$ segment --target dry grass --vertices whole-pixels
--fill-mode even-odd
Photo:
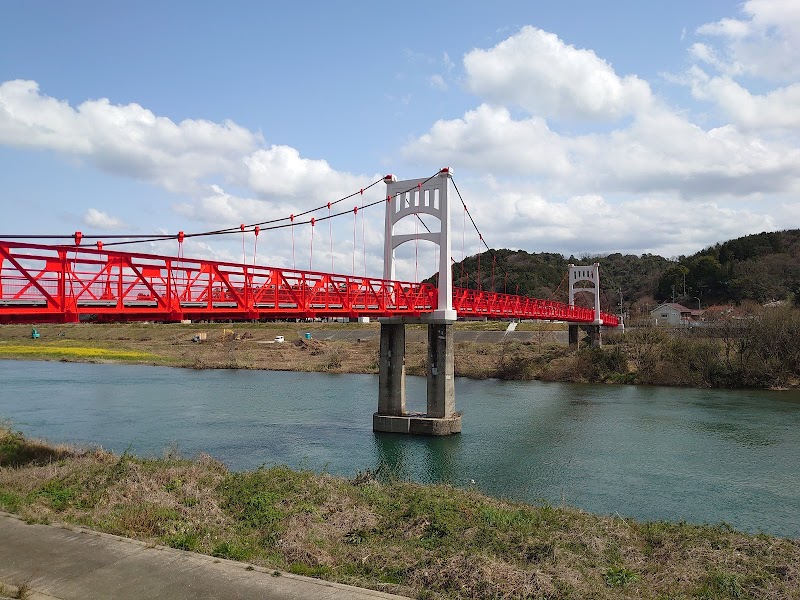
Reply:
[[[262,369],[291,371],[374,374],[378,372],[379,324],[335,323],[258,323],[220,324],[138,324],[121,324],[42,325],[38,328],[42,337],[38,340],[30,340],[30,325],[0,325],[0,358],[62,360],[88,362],[119,361],[203,369],[211,368]],[[530,342],[486,343],[458,342],[455,349],[455,375],[476,378],[534,379],[540,377],[544,366],[556,354],[566,353],[566,347],[553,344],[554,336],[563,326],[552,324],[520,323],[518,329],[533,331],[535,340]],[[427,359],[426,326],[409,325],[407,329],[406,368],[409,375],[425,375]],[[506,330],[507,322],[458,322],[457,331],[477,332]],[[193,343],[192,339],[199,332],[207,333],[206,342]],[[272,343],[276,335],[285,335],[286,343]],[[312,334],[310,341],[304,338],[305,331]],[[325,339],[344,336],[348,339]]]
[[[20,583],[6,583],[0,582],[0,598],[6,599],[4,598],[26,600],[34,595],[28,583],[24,582]]]
[[[0,483],[0,508],[17,513],[32,521],[67,521],[118,534],[302,574],[425,598],[619,598],[796,599],[800,597],[800,541],[739,533],[725,526],[696,526],[683,523],[645,523],[588,514],[572,508],[507,502],[444,486],[426,486],[398,481],[378,481],[367,472],[351,480],[276,467],[241,473],[229,473],[224,466],[203,455],[191,461],[170,455],[153,461],[95,450],[52,449],[47,453],[42,442],[29,442],[6,427],[0,434],[0,465]]]

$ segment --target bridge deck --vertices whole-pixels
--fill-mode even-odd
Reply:
[[[437,291],[431,284],[407,282],[205,260],[102,250],[83,247],[34,244],[0,240],[0,322],[58,323],[94,319],[101,321],[263,319],[287,318],[420,316],[437,309]],[[501,293],[453,288],[453,305],[459,316],[518,319],[557,320],[578,323],[594,323],[594,310],[557,302]],[[618,326],[618,317],[603,313],[600,318],[606,326]]]

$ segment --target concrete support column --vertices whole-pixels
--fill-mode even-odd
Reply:
[[[400,433],[418,435],[449,435],[461,432],[461,414],[455,411],[453,321],[428,323],[427,413],[406,413],[405,364],[405,324],[410,320],[402,319],[386,319],[381,321],[378,411],[373,414],[373,430],[377,432]],[[416,319],[410,322],[419,324],[422,320]]]
[[[379,391],[378,414],[390,416],[403,416],[406,410],[405,370],[405,325],[401,323],[381,323],[379,370]]]
[[[576,347],[578,346],[580,337],[580,331],[583,330],[588,336],[590,346],[595,347],[602,345],[601,326],[597,325],[584,325],[570,324],[568,327],[569,345]]]
[[[579,340],[579,326],[575,324],[570,324],[568,327],[568,332],[569,346],[577,347]]]
[[[455,412],[454,361],[453,324],[429,324],[428,329],[427,394],[427,416],[434,418],[450,418]]]
[[[584,328],[588,334],[591,347],[598,347],[602,345],[600,326],[598,325],[589,325]]]

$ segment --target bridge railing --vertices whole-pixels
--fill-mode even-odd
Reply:
[[[280,318],[419,316],[437,309],[437,290],[429,284],[238,264],[227,262],[113,251],[88,247],[57,246],[0,241],[0,322],[73,322],[90,318],[102,321],[121,320],[243,319]],[[594,318],[593,311],[560,303],[517,296],[454,288],[454,304],[459,315],[498,318],[528,318],[591,323]]]
[[[467,317],[472,316],[498,318],[511,318],[545,320],[554,320],[589,324],[594,323],[595,318],[594,309],[570,305],[556,301],[536,299],[522,296],[460,288],[454,288],[453,298],[454,306],[459,316]],[[619,320],[617,316],[606,313],[600,313],[603,324],[610,326],[618,326]]]
[[[54,246],[0,241],[0,322],[26,321],[51,322],[78,321],[81,315],[93,315],[98,319],[169,320],[215,318],[312,318],[318,316],[371,316],[418,315],[436,308],[436,289],[427,284],[238,264],[225,262],[102,250],[85,247]]]

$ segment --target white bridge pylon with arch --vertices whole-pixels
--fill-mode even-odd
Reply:
[[[404,243],[416,240],[425,240],[439,245],[438,308],[432,313],[433,321],[456,321],[457,314],[453,306],[453,296],[451,232],[451,224],[449,206],[449,189],[451,185],[452,170],[445,166],[436,176],[426,179],[415,179],[398,181],[394,175],[388,175],[383,179],[387,186],[384,245],[384,269],[383,276],[385,280],[396,280],[394,249]],[[440,223],[440,232],[431,232],[400,234],[394,234],[395,224],[407,217],[414,216],[420,214],[428,214],[438,219]]]
[[[603,319],[601,318],[600,301],[600,287],[599,262],[589,266],[578,266],[571,264],[569,266],[569,306],[575,306],[574,302],[575,294],[579,292],[588,292],[592,294],[594,298],[594,325],[603,325]],[[576,284],[586,282],[592,283],[594,287],[577,287]]]

